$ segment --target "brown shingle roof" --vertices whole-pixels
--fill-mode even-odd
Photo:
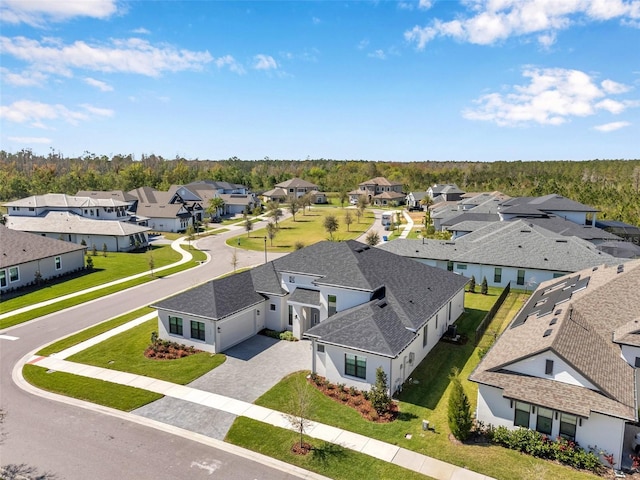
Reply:
[[[86,247],[76,244],[21,231],[12,230],[4,226],[0,225],[0,268],[5,268],[37,260],[51,257],[74,251],[87,249]]]

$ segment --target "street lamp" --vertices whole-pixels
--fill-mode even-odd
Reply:
[[[264,248],[265,260],[265,264],[268,263],[267,256],[267,236],[265,236],[263,237],[264,241]]]

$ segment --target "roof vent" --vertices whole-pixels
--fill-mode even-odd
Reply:
[[[551,335],[552,331],[552,329],[548,329],[544,332],[543,337],[547,337]]]
[[[551,321],[550,320],[549,326],[555,325],[556,324],[558,319],[554,317],[554,319],[553,317]]]
[[[618,275],[619,273],[623,273],[624,271],[624,266],[625,265],[622,264],[618,265],[617,270]]]
[[[380,299],[376,304],[378,307],[383,308],[388,305],[386,299]]]

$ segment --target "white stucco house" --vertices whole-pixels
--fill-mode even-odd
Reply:
[[[391,391],[400,388],[414,369],[464,311],[464,288],[468,279],[353,241],[341,242],[320,242],[250,270],[209,282],[158,302],[152,306],[158,310],[159,336],[211,352],[221,352],[267,328],[278,331],[291,330],[296,338],[310,338],[313,348],[313,371],[335,382],[367,390],[375,381],[375,371],[380,365],[387,374]]]
[[[636,370],[640,363],[640,259],[616,266],[602,266],[590,268],[541,284],[469,377],[478,384],[477,419],[487,424],[512,428],[523,427],[533,429],[553,438],[560,436],[576,441],[586,450],[590,446],[611,453],[618,469],[623,458],[625,430],[629,422],[638,422],[638,411]]]

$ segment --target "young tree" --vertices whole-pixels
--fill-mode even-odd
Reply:
[[[277,201],[270,201],[267,205],[267,217],[272,218],[276,226],[278,226],[278,221],[281,216],[282,218],[282,211],[279,206],[279,202]]]
[[[92,247],[92,256],[97,256],[97,248],[95,244],[93,244]]]
[[[376,383],[371,388],[369,395],[372,405],[378,414],[383,414],[388,411],[391,403],[391,399],[388,393],[387,375],[381,366],[376,369]]]
[[[380,243],[380,237],[378,233],[379,232],[374,231],[367,233],[365,240],[366,244],[371,246],[375,246]]]
[[[195,230],[193,226],[194,225],[189,225],[187,229],[186,230],[186,234],[189,245],[189,249],[191,250],[191,244],[195,239]]]
[[[237,250],[238,249],[234,248],[232,254],[230,261],[231,264],[233,268],[234,273],[235,272],[239,261]]]
[[[299,211],[300,205],[300,201],[294,196],[290,196],[288,202],[288,209],[292,216],[294,222],[296,221],[295,218],[296,213]],[[304,210],[304,205],[303,208]]]
[[[488,291],[488,285],[486,277],[483,277],[483,279],[481,285],[481,294],[483,295],[487,295]]]
[[[103,257],[107,257],[107,254],[108,248],[106,243],[103,243],[102,249]]]
[[[273,246],[273,240],[277,234],[278,230],[278,227],[272,222],[268,222],[266,226],[266,230],[267,236],[268,237],[270,241],[270,245]]]
[[[474,277],[473,274],[469,282],[469,292],[474,293],[475,293],[476,283],[475,275]]]
[[[225,204],[224,200],[221,198],[216,196],[209,200],[209,204],[205,211],[210,218],[219,217],[222,210]]]
[[[299,250],[305,247],[304,243],[300,241],[296,241],[294,245],[294,250]]]
[[[150,270],[150,274],[153,278],[154,275],[154,272],[155,262],[152,251],[150,249],[148,256],[148,263]]]
[[[305,207],[310,210],[312,203],[312,196],[309,191],[306,194],[301,197],[298,200],[302,209],[303,215],[305,215]]]
[[[92,257],[87,254],[86,257],[86,267],[88,270],[92,270],[94,265],[93,266],[93,261]]]
[[[362,217],[363,213],[360,209],[356,209],[355,213],[357,218],[357,221],[359,224]]]
[[[330,236],[330,240],[334,241],[333,240],[333,233],[337,231],[339,226],[337,218],[333,215],[328,215],[324,220],[323,224],[324,228]]]
[[[367,208],[369,202],[367,197],[364,195],[360,195],[358,198],[356,207],[360,214],[359,218],[363,216],[366,208]]]
[[[353,217],[350,211],[348,209],[345,213],[344,218],[344,222],[347,227],[347,230],[350,231],[350,226],[353,222]]]
[[[461,382],[458,376],[459,372],[457,368],[453,368],[451,372],[450,377],[452,388],[449,398],[448,409],[448,422],[451,432],[456,439],[463,441],[468,438],[472,425],[472,420],[470,407],[468,399]]]
[[[286,415],[293,428],[300,434],[300,441],[299,446],[301,451],[305,451],[304,434],[311,422],[308,418],[310,411],[312,399],[310,389],[305,380],[301,378],[293,382],[293,393],[290,399],[289,411],[292,413]]]
[[[250,237],[250,233],[253,229],[253,224],[250,218],[247,217],[244,222],[244,227],[248,237]]]

